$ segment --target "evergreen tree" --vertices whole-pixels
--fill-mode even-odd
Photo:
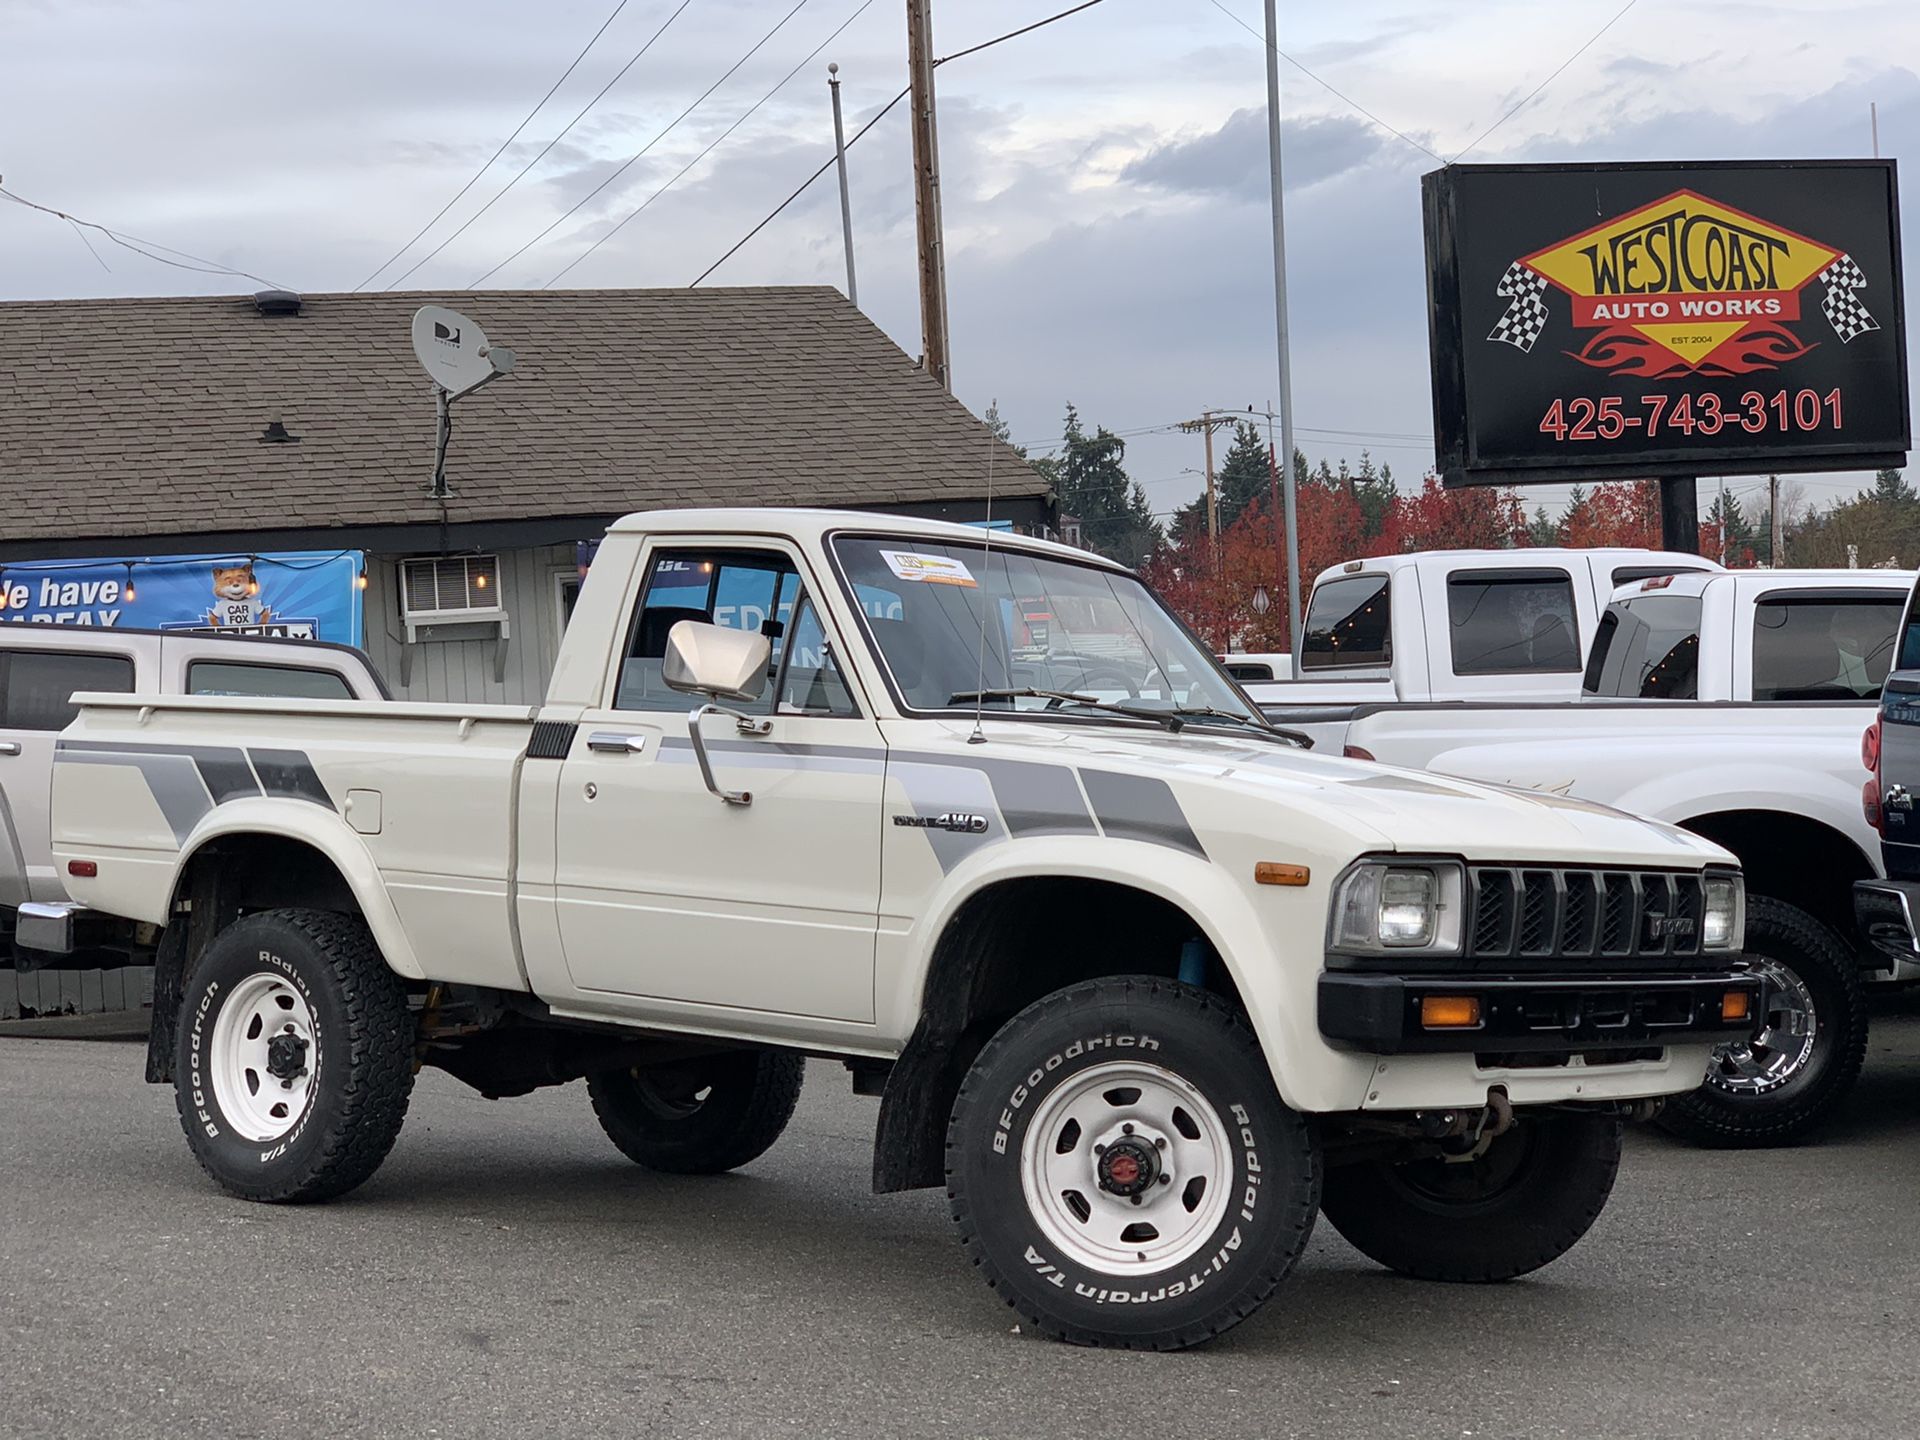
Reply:
[[[1004,443],[1023,459],[1028,458],[1027,449],[1011,442],[1011,427],[1000,414],[996,397],[990,403],[982,418],[984,423],[993,435]]]
[[[1075,407],[1068,405],[1063,430],[1063,447],[1058,455],[1036,465],[1053,485],[1062,513],[1080,520],[1082,537],[1089,548],[1129,566],[1139,566],[1154,554],[1165,539],[1142,487],[1128,476],[1123,464],[1125,442],[1102,426],[1091,436],[1084,431]]]
[[[1529,543],[1536,547],[1550,547],[1558,544],[1560,529],[1559,524],[1548,515],[1544,505],[1537,505],[1534,514],[1527,527]]]
[[[1745,563],[1744,557],[1757,552],[1757,538],[1752,524],[1737,501],[1722,491],[1717,496],[1707,518],[1707,524],[1718,529],[1725,563],[1735,566]]]
[[[1889,468],[1876,472],[1873,490],[1863,493],[1862,497],[1892,508],[1898,508],[1912,505],[1920,498],[1904,479],[1901,471]]]
[[[1266,444],[1253,424],[1244,422],[1236,427],[1233,443],[1216,475],[1220,529],[1224,531],[1234,525],[1251,505],[1265,505],[1271,492],[1271,472]]]
[[[1380,535],[1385,529],[1395,496],[1395,489],[1389,466],[1376,468],[1368,452],[1363,449],[1358,468],[1352,475],[1351,492],[1361,508],[1366,536],[1370,538]]]

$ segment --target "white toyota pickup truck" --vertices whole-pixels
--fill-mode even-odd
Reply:
[[[1457,701],[1521,702],[1572,699],[1579,694],[1582,664],[1609,598],[1620,585],[1658,575],[1720,570],[1716,563],[1696,555],[1626,548],[1444,550],[1354,560],[1325,570],[1316,578],[1306,610],[1301,650],[1288,679],[1244,681],[1247,692],[1273,722],[1303,731],[1323,750],[1340,751],[1348,724],[1358,706]]]
[[[795,1108],[805,1054],[843,1058],[857,1090],[880,1095],[873,1182],[880,1192],[945,1184],[962,1244],[992,1287],[1043,1333],[1080,1342],[1170,1349],[1206,1340],[1254,1311],[1295,1263],[1318,1213],[1383,1265],[1430,1279],[1491,1280],[1531,1271],[1572,1247],[1602,1209],[1619,1165],[1621,1121],[1698,1084],[1714,1045],[1750,1029],[1763,989],[1742,959],[1743,885],[1730,856],[1709,841],[1572,800],[1407,774],[1310,753],[1260,719],[1215,662],[1131,574],[1080,551],[961,526],[849,513],[757,510],[648,513],[611,527],[574,613],[545,704],[537,708],[93,695],[60,741],[53,796],[55,848],[76,900],[164,927],[148,1078],[172,1082],[191,1149],[219,1185],[256,1201],[321,1200],[364,1182],[396,1141],[417,1065],[436,1065],[494,1098],[584,1077],[599,1121],[623,1153],[654,1169],[709,1173],[747,1164],[775,1141]]]
[[[1853,885],[1879,875],[1879,838],[1861,806],[1862,733],[1873,719],[1914,573],[1884,570],[1753,570],[1647,579],[1615,599],[1601,620],[1579,700],[1561,704],[1417,706],[1358,712],[1348,732],[1348,753],[1381,761],[1579,797],[1684,827],[1720,843],[1741,860],[1749,889],[1748,945],[1772,982],[1763,1028],[1719,1054],[1700,1093],[1665,1107],[1660,1123],[1701,1142],[1728,1145],[1782,1143],[1810,1133],[1852,1087],[1865,1053],[1869,1014],[1863,981],[1920,978],[1920,965],[1896,965],[1855,931]]]

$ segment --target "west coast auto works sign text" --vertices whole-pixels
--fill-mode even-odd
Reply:
[[[1893,166],[1891,161],[1556,167],[1455,166],[1424,177],[1437,435],[1443,476],[1454,484],[1849,468],[1903,463],[1910,437]]]

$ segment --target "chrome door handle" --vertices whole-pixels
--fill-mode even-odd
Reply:
[[[636,754],[644,752],[646,738],[645,734],[631,734],[615,732],[590,732],[587,738],[588,748],[596,752]]]
[[[0,757],[9,756],[19,756],[22,752],[22,747],[19,742],[9,741],[0,741]]]

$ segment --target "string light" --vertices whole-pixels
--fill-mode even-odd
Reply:
[[[132,562],[126,562],[126,579],[122,590],[123,599],[127,602],[133,602],[137,600],[137,592],[134,579],[134,566]]]

